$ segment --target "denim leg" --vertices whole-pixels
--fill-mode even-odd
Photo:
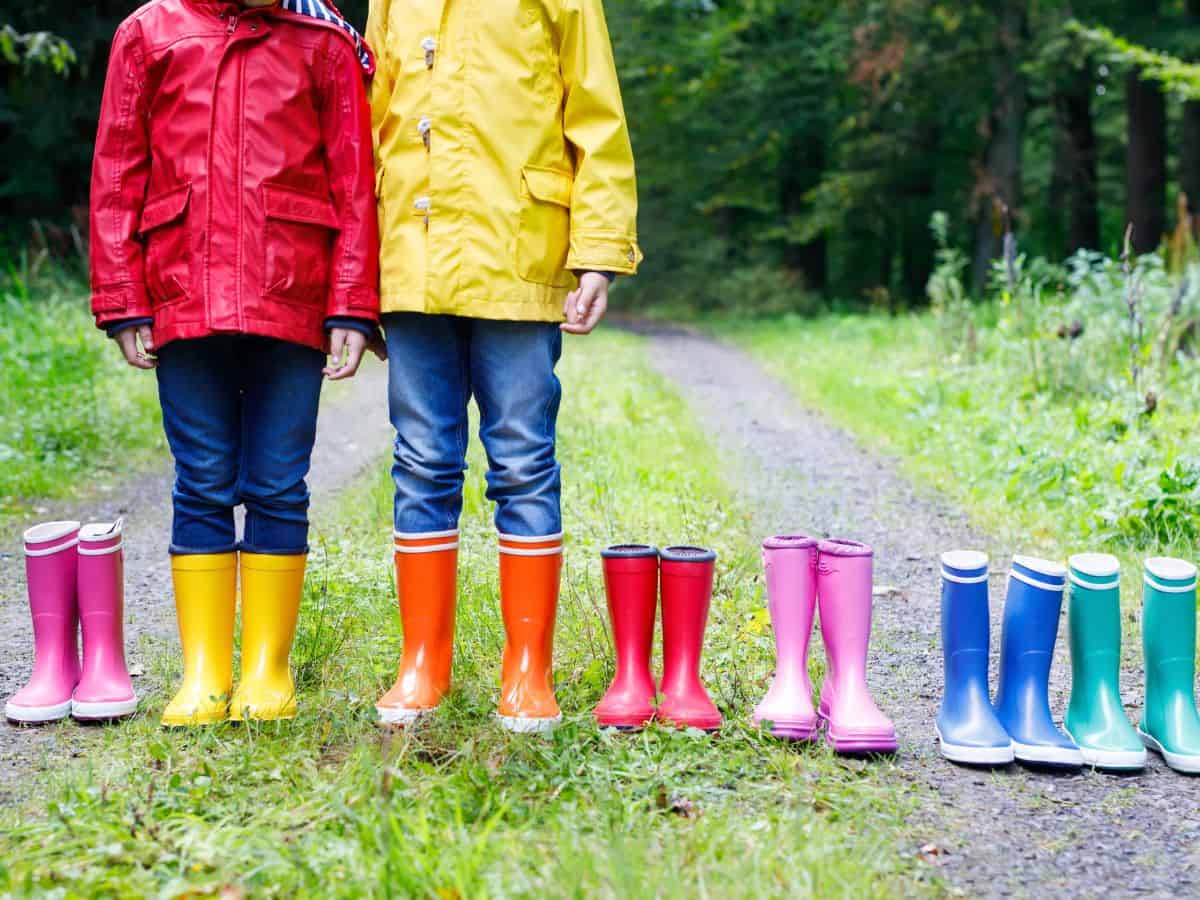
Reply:
[[[414,313],[393,313],[383,316],[389,359],[389,414],[396,433],[392,474],[395,485],[394,526],[397,534],[419,535],[457,529],[461,512],[468,432],[469,384],[466,321],[455,317]]]
[[[489,462],[487,497],[497,504],[495,522],[499,533],[520,537],[546,536],[561,533],[561,474],[555,455],[556,423],[561,397],[561,384],[553,371],[561,355],[562,337],[557,323],[472,321],[471,358],[471,386],[481,415],[480,434]]]
[[[202,339],[173,341],[158,350],[159,364],[156,371],[165,433],[175,461],[176,478],[173,493],[173,521],[170,552],[174,554],[204,554],[230,552],[237,548],[233,508],[238,501],[236,489],[241,453],[241,397],[231,337],[211,337]]]
[[[247,511],[241,548],[251,553],[288,555],[307,552],[309,491],[306,483],[315,439],[320,394],[323,382],[324,355],[311,348],[265,337],[243,336],[236,339],[243,385],[243,414],[240,426],[243,451],[238,498]]]

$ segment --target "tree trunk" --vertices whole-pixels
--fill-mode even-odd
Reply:
[[[807,209],[806,194],[818,184],[826,169],[826,149],[823,137],[801,133],[790,142],[789,152],[784,155],[780,175],[780,203],[786,222],[802,215]],[[805,244],[788,242],[785,246],[783,263],[788,270],[802,275],[806,288],[823,293],[827,284],[827,241],[823,235]]]
[[[1127,222],[1133,226],[1133,246],[1136,253],[1148,253],[1157,249],[1167,229],[1166,199],[1167,187],[1167,117],[1166,100],[1158,83],[1143,80],[1136,71],[1127,75],[1126,92],[1127,122]]]
[[[1183,105],[1181,140],[1181,145],[1179,149],[1180,163],[1179,183],[1181,189],[1187,196],[1189,213],[1195,217],[1200,211],[1200,101],[1190,101]]]
[[[1007,2],[1000,14],[997,32],[998,39],[992,63],[995,97],[987,128],[988,139],[983,170],[975,191],[979,208],[973,271],[973,284],[976,295],[981,294],[986,285],[991,262],[1002,250],[1002,234],[998,232],[993,210],[998,202],[1007,208],[1014,220],[1020,208],[1023,173],[1023,144],[1027,106],[1026,83],[1021,67],[1027,20],[1026,2]]]
[[[1097,144],[1091,108],[1092,89],[1086,73],[1082,73],[1055,95],[1054,104],[1062,139],[1062,189],[1067,196],[1051,196],[1051,203],[1054,209],[1066,209],[1068,216],[1066,248],[1069,254],[1081,249],[1098,249],[1101,243],[1097,167]]]

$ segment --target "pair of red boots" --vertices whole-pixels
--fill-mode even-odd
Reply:
[[[700,663],[713,586],[716,554],[705,548],[678,546],[661,550],[649,545],[618,545],[602,551],[604,575],[617,659],[616,677],[594,713],[599,726],[626,729],[642,728],[655,718],[679,726],[715,732],[722,724],[722,716],[709,697],[700,678]],[[656,685],[651,669],[651,652],[661,583],[663,650],[662,701],[656,705]]]

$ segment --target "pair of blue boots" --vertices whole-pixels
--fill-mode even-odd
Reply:
[[[936,724],[942,756],[966,765],[997,766],[1017,761],[1038,767],[1080,768],[1084,761],[1080,748],[1054,724],[1049,707],[1048,684],[1067,576],[1066,568],[1054,562],[1016,555],[1010,568],[1003,620],[999,682],[994,702],[990,699],[988,675],[989,645],[988,556],[975,551],[954,551],[942,555],[942,635],[945,660],[945,694]]]

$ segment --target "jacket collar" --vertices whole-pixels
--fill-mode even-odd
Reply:
[[[269,13],[279,9],[281,0],[275,0],[269,5],[254,7],[245,6],[235,0],[183,0],[186,4],[213,15],[226,15],[230,14],[243,15],[251,15]]]

